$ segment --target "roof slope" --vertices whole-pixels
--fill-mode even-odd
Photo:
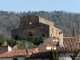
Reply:
[[[67,37],[63,38],[64,40],[63,44],[64,42],[64,47],[57,47],[58,51],[61,52],[72,52],[80,50],[79,49],[79,43],[77,39],[77,38],[70,37]]]
[[[0,55],[0,58],[4,58],[17,57],[24,57],[29,54],[26,53],[26,49],[23,50],[12,50],[14,51],[4,53]],[[37,52],[37,49],[36,51],[37,48],[32,48],[34,49],[29,49],[29,53],[32,53],[33,51]]]

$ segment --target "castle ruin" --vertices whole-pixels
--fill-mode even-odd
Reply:
[[[27,37],[30,36],[34,38],[38,38],[42,36],[44,37],[48,37],[52,35],[55,36],[59,37],[57,36],[59,36],[59,32],[60,32],[62,31],[54,26],[54,22],[50,21],[40,17],[41,16],[37,16],[30,14],[28,14],[20,18],[20,24],[18,29],[15,29],[11,30],[11,34],[13,39],[18,39],[23,37]]]

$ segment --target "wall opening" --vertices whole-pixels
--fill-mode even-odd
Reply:
[[[33,36],[32,32],[30,32],[27,34],[31,37],[33,37]]]
[[[52,34],[53,32],[53,27],[52,29]]]
[[[19,60],[17,58],[13,58],[13,60]]]
[[[18,35],[15,35],[15,40],[18,40]]]
[[[42,34],[42,37],[45,37],[45,34]]]

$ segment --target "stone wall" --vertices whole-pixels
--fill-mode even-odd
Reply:
[[[47,20],[43,18],[39,17],[39,23],[42,23],[50,26],[54,26],[54,22]]]
[[[18,29],[13,29],[15,30],[11,30],[11,34],[12,38],[17,40],[18,39],[20,38],[20,30]]]
[[[54,23],[38,16],[35,16],[36,15],[28,14],[28,15],[26,15],[20,18],[20,25],[18,29],[14,29],[14,30],[12,30],[12,38],[15,38],[17,35],[18,37],[27,37],[30,36],[34,38],[39,38],[39,37],[44,36],[44,37],[49,37],[52,34],[52,28],[54,29],[55,32],[56,28],[54,27]],[[54,27],[54,28],[53,28]],[[55,28],[55,29],[54,28]]]

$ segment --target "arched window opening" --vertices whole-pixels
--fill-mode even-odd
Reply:
[[[18,35],[15,35],[15,40],[18,40]]]
[[[29,32],[29,36],[32,37],[33,37],[33,36],[32,32]]]
[[[45,34],[42,34],[43,37],[45,37]]]

